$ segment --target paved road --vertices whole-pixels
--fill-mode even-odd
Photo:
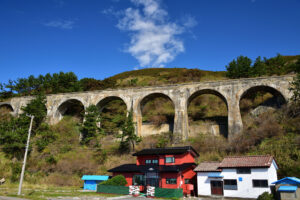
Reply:
[[[115,197],[108,197],[90,196],[72,197],[62,197],[52,198],[48,198],[48,200],[143,200],[141,199],[145,200],[147,198],[143,197],[133,197],[129,195],[125,196]],[[12,197],[0,196],[0,200],[28,200],[28,199]]]
[[[72,197],[62,197],[52,198],[48,198],[48,200],[145,200],[148,198],[142,197],[133,197],[129,195],[125,195],[127,196],[112,197],[108,197],[90,196]],[[203,198],[196,198],[190,197],[192,198],[184,198],[184,200],[221,200],[224,198],[215,198],[211,197]],[[29,200],[27,199],[18,198],[14,197],[10,197],[0,196],[0,200]]]

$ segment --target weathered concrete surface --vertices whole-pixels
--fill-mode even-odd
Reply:
[[[148,136],[152,135],[159,134],[166,132],[172,131],[172,124],[165,123],[158,126],[151,124],[144,124],[143,122],[142,126],[141,131],[142,129],[141,133],[142,131],[142,136]]]
[[[64,110],[60,107],[65,101],[76,100],[82,103],[85,108],[92,104],[101,106],[102,102],[114,98],[121,98],[127,106],[127,110],[133,109],[134,119],[137,127],[136,131],[138,135],[142,135],[142,125],[141,102],[143,99],[149,95],[164,95],[172,100],[175,110],[174,125],[173,132],[184,139],[188,137],[189,126],[188,121],[187,107],[192,98],[197,94],[214,94],[222,98],[226,103],[228,110],[228,137],[230,138],[241,132],[243,126],[240,113],[239,103],[242,96],[250,89],[261,88],[266,89],[270,92],[276,95],[281,95],[286,101],[292,96],[289,90],[289,86],[294,76],[289,75],[287,76],[279,76],[241,79],[207,82],[202,82],[183,84],[160,86],[108,90],[71,93],[47,95],[47,102],[46,106],[49,123],[53,124],[58,122],[62,117]],[[0,104],[8,104],[12,106],[15,115],[18,115],[21,111],[21,107],[27,104],[33,97],[21,97],[19,98],[13,98],[8,102],[4,102]]]
[[[195,124],[189,124],[189,136],[196,136],[200,134],[211,134],[216,136],[219,135],[227,136],[227,125],[225,124],[219,124],[215,122],[201,122],[203,123]]]

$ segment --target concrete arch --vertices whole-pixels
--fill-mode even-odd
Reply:
[[[122,126],[125,120],[129,110],[130,109],[124,100],[124,99],[118,96],[107,96],[103,98],[96,104],[97,107],[100,112],[101,120],[101,124],[99,121],[98,126],[102,128],[106,134],[115,134],[119,133],[122,129]],[[119,116],[116,118],[114,117]]]
[[[240,102],[243,97],[248,93],[254,91],[265,91],[270,93],[275,96],[280,96],[286,102],[288,102],[289,99],[287,93],[286,95],[284,91],[282,91],[280,87],[274,84],[259,84],[255,85],[251,85],[246,87],[243,87],[241,90],[240,89],[236,95],[238,99],[238,102]]]
[[[173,100],[169,95],[162,92],[153,92],[155,93],[151,93],[144,96],[139,99],[137,107],[140,115],[141,113],[142,115],[141,108],[142,103],[143,103],[149,100],[154,97],[154,98],[158,97],[162,97],[166,98],[172,102],[174,108],[175,108],[175,104]]]
[[[169,94],[162,92],[152,92],[154,93],[149,93],[140,97],[134,106],[137,110],[139,115],[140,113],[141,115],[141,105],[142,103],[147,101],[147,100],[152,98],[155,97],[165,97],[171,101],[174,107],[175,107],[175,103],[173,99],[171,98]]]
[[[12,112],[14,112],[13,106],[11,104],[7,103],[2,103],[1,105],[0,103],[0,108],[4,107],[8,109]]]
[[[228,102],[225,96],[226,95],[224,95],[220,92],[214,89],[201,89],[197,90],[191,94],[188,98],[188,99],[186,103],[186,107],[188,107],[188,106],[192,100],[198,96],[205,94],[212,94],[217,96],[221,99],[223,100],[227,107],[228,109]]]
[[[9,109],[9,113],[12,114],[13,114],[15,110],[14,110],[12,105],[8,103],[4,103],[0,104],[0,109],[3,108],[7,109],[8,111]],[[1,112],[0,114],[2,114]]]
[[[174,130],[175,116],[175,112],[176,108],[175,103],[171,97],[170,96],[170,95],[163,92],[152,92],[154,93],[149,93],[142,96],[138,99],[133,107],[135,116],[134,115],[135,120],[137,123],[136,127],[136,131],[137,135],[149,135],[144,133],[145,131],[146,130],[142,130],[143,123],[142,122],[142,105],[148,101],[154,98],[161,97],[165,98],[171,101],[172,105],[174,109],[174,113],[173,124],[167,126],[169,127],[165,127],[162,129],[159,130],[163,132],[169,131],[173,131]],[[149,130],[154,128],[150,126]],[[155,134],[157,131],[157,130],[153,130]],[[147,132],[149,132],[148,130]]]
[[[75,106],[81,106],[83,111],[86,109],[85,105],[84,104],[80,99],[74,98],[69,98],[71,99],[66,99],[59,104],[58,105],[55,112],[55,117],[59,119],[57,120],[60,121],[65,114],[69,111],[70,107]],[[79,113],[78,113],[79,115],[81,114]],[[82,119],[83,121],[83,118]]]
[[[225,96],[220,92],[214,89],[201,89],[194,91],[188,98],[186,102],[187,118],[189,118],[188,114],[189,106],[192,101],[199,96],[209,94],[214,95],[218,97],[225,103],[226,107],[226,111],[227,115],[226,118],[222,116],[216,116],[209,118],[203,118],[199,120],[202,120],[207,119],[211,120],[211,122],[207,124],[208,123],[205,123],[199,127],[199,125],[196,126],[196,129],[191,125],[189,120],[187,120],[188,126],[187,125],[188,131],[188,135],[190,136],[194,135],[195,130],[199,130],[199,128],[205,133],[220,134],[226,137],[228,137],[228,102]]]
[[[258,85],[247,88],[241,95],[240,93],[238,104],[240,110],[241,108],[241,104],[240,106],[241,101],[245,96],[250,95],[253,93],[261,91],[267,92],[273,95],[274,99],[272,100],[271,101],[271,106],[276,108],[280,108],[283,104],[286,104],[288,100],[278,89],[268,85]]]
[[[116,100],[120,100],[126,105],[127,111],[128,109],[129,111],[130,107],[126,101],[122,97],[118,96],[108,96],[106,97],[105,97],[98,101],[99,102],[95,105],[98,107],[99,107],[100,111],[101,112],[106,104],[111,101]]]

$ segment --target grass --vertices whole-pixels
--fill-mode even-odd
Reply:
[[[57,198],[62,197],[82,197],[86,196],[101,197],[115,197],[120,195],[110,194],[102,194],[91,191],[85,191],[80,187],[57,187],[45,185],[38,185],[26,184],[23,186],[21,198],[31,199],[36,200],[42,200],[55,197]],[[0,196],[21,197],[17,195],[18,189],[18,184],[5,184],[0,186]]]

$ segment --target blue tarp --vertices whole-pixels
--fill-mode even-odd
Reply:
[[[279,192],[295,192],[297,190],[297,186],[280,186],[278,189]]]
[[[209,173],[208,176],[210,178],[222,178],[225,176],[220,175],[220,173]]]
[[[83,175],[82,180],[89,180],[100,181],[104,181],[109,179],[109,176],[103,175]]]
[[[82,178],[83,181],[84,179],[84,190],[94,190],[94,192],[97,188],[97,184],[103,181],[105,181],[109,179],[109,176],[101,175],[84,175]]]
[[[300,184],[300,179],[295,177],[286,177],[284,178],[279,180],[272,183],[273,184]]]

